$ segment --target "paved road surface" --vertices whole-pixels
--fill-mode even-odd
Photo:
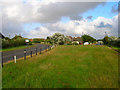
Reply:
[[[5,52],[2,53],[3,59],[3,63],[13,60],[14,55],[15,57],[16,55],[17,59],[23,57],[24,57],[24,49],[20,49],[20,50],[9,51]],[[40,47],[42,50],[42,51],[46,49],[47,46],[48,48],[48,45],[42,44],[36,44],[36,46],[32,47],[26,48],[26,54],[27,56],[30,55],[31,50],[34,55],[36,52],[36,50],[35,50],[37,47],[37,52],[40,52]],[[50,45],[49,47],[51,47]]]

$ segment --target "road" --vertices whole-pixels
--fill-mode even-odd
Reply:
[[[14,57],[15,55],[17,59],[20,58],[24,57],[24,51],[25,49],[20,49],[18,50],[9,51],[5,52],[2,52],[2,57],[3,63],[10,61],[14,59]],[[42,51],[46,49],[46,47],[52,47],[50,45],[40,44],[36,44],[36,46],[32,47],[26,48],[26,55],[28,56],[29,54],[30,56],[31,50],[34,55],[36,53],[36,49],[37,47],[37,52],[40,52],[40,47]]]

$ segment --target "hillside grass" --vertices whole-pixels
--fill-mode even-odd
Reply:
[[[16,65],[14,62],[7,64],[5,64],[2,70],[2,82],[3,88],[117,88],[118,86],[118,57],[117,52],[111,49],[106,46],[59,46],[49,51],[40,55],[31,58],[27,58],[27,61],[23,60],[17,61]]]

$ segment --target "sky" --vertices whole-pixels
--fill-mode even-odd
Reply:
[[[2,33],[6,36],[11,38],[15,36],[16,34],[19,35],[19,34],[26,38],[45,38],[54,34],[55,33],[61,33],[68,36],[80,36],[84,34],[87,34],[97,39],[101,39],[104,38],[106,32],[108,36],[118,36],[118,16],[120,15],[118,11],[118,2],[107,2],[109,1],[103,2],[59,2],[55,0],[48,0],[21,0],[9,0],[9,2],[4,0],[0,0],[0,29],[2,29]]]

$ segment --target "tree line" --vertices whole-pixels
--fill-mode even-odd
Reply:
[[[64,34],[59,33],[55,33],[51,36],[47,36],[47,37],[46,39],[36,38],[34,38],[31,42],[29,39],[29,43],[28,43],[30,45],[32,45],[32,43],[40,43],[42,42],[53,45],[74,45],[72,44],[78,45],[77,43],[73,43],[73,41],[69,36],[65,36]],[[7,37],[4,38],[6,39],[2,39],[2,48],[14,47],[24,45],[28,44],[25,41],[26,39],[20,35],[16,35],[11,39]],[[119,47],[120,45],[120,38],[119,38],[112,36],[111,37],[105,36],[104,38],[99,41],[103,41],[105,45],[112,46],[114,46]],[[94,44],[98,41],[100,40],[97,40],[91,36],[89,35],[85,35],[87,34],[81,36],[82,42],[83,43],[85,42],[94,43]]]
[[[25,38],[24,38],[20,35],[15,35],[11,40],[9,37],[5,37],[5,39],[2,39],[2,48],[16,47],[19,46],[26,45]]]
[[[118,38],[114,36],[108,37],[109,36],[105,36],[103,39],[104,44],[108,46],[111,46],[120,47],[120,37]]]

